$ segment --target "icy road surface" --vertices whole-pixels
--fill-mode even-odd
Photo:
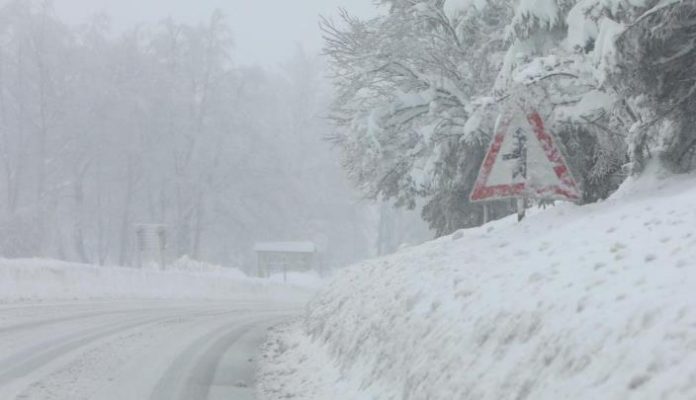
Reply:
[[[258,348],[265,338],[267,329],[295,314],[298,309],[291,306],[259,302],[168,301],[116,301],[0,306],[0,399],[44,400],[117,399],[189,400],[208,399],[244,400],[254,398],[253,382]]]

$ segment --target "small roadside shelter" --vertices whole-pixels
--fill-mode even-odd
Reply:
[[[259,277],[269,277],[274,274],[293,272],[308,272],[316,270],[317,264],[317,246],[312,242],[263,242],[255,244],[254,249],[257,260],[257,270]]]

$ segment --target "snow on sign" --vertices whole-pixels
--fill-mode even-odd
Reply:
[[[502,118],[484,161],[474,188],[470,197],[473,202],[512,198],[525,198],[554,199],[576,201],[580,199],[580,190],[551,134],[545,130],[543,120],[537,111],[526,113],[519,107],[517,112],[508,112]]]

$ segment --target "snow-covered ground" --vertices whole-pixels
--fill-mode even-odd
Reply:
[[[210,267],[203,268],[198,265],[194,268],[185,268],[179,263],[177,268],[165,271],[141,269],[94,266],[39,259],[17,260],[0,259],[0,303],[55,300],[100,299],[228,299],[255,298],[282,299],[291,298],[306,299],[324,283],[316,275],[302,274],[289,274],[287,283],[283,282],[282,277],[268,280],[251,278],[234,269],[214,269]]]
[[[249,278],[241,272],[184,260],[167,271],[92,266],[37,259],[33,260],[0,260],[0,399],[72,400],[81,399],[226,399],[251,400],[254,396],[254,380],[259,346],[265,340],[268,328],[296,316],[321,282],[315,275],[288,274],[288,284],[278,277],[268,280]]]
[[[252,301],[228,300],[82,300],[74,302],[46,302],[39,304],[14,304],[0,305],[0,400],[127,400],[131,399],[174,400],[252,400],[258,348],[265,339],[267,328],[297,314],[298,308],[289,301],[282,302],[257,299]]]
[[[567,204],[535,212],[519,225],[513,217],[469,230],[417,247],[405,249],[393,256],[362,263],[340,274],[310,303],[305,316],[296,323],[274,329],[265,348],[266,360],[260,368],[259,399],[370,400],[450,400],[454,399],[613,400],[696,400],[696,176],[668,177],[655,171],[637,181],[628,181],[610,201],[583,207]]]

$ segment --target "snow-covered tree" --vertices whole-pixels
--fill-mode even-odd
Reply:
[[[620,29],[616,36],[614,68],[610,71],[612,84],[626,101],[626,120],[630,125],[628,141],[635,171],[641,171],[649,157],[659,158],[674,170],[687,171],[696,167],[696,133],[693,128],[696,121],[696,5],[693,1],[666,0],[662,1],[650,0],[631,7],[630,3],[618,3],[617,19]]]
[[[340,24],[325,20],[323,25],[326,39],[325,53],[330,59],[338,92],[331,116],[337,128],[332,138],[342,149],[346,168],[353,180],[369,198],[393,199],[398,206],[415,207],[419,198],[429,198],[422,215],[440,235],[465,226],[481,223],[482,206],[468,204],[468,191],[473,184],[488,143],[488,127],[492,127],[494,118],[484,110],[493,102],[490,94],[504,50],[504,27],[506,7],[491,5],[480,10],[472,5],[467,11],[453,16],[448,15],[442,1],[384,1],[390,10],[386,15],[363,22],[342,11]]]
[[[481,207],[468,203],[468,196],[492,133],[495,119],[509,104],[522,98],[541,113],[547,125],[556,135],[577,179],[583,187],[583,201],[589,202],[608,197],[631,170],[629,160],[637,161],[646,148],[646,129],[635,128],[642,117],[638,103],[645,102],[652,71],[645,65],[651,44],[680,59],[665,57],[683,74],[690,70],[689,2],[667,1],[581,0],[383,1],[383,15],[363,21],[341,11],[341,22],[323,21],[326,40],[325,52],[332,64],[337,93],[332,116],[337,127],[333,138],[343,151],[345,167],[358,187],[371,198],[395,199],[396,205],[414,207],[418,198],[424,198],[423,217],[441,234],[481,222]],[[681,129],[682,138],[671,143],[686,152],[669,156],[682,165],[692,154],[687,130]],[[491,206],[493,218],[511,211],[505,203]],[[664,102],[662,112],[653,106],[652,115],[674,114],[675,108]],[[688,88],[673,100],[685,108],[690,93]],[[676,125],[689,123],[662,118],[661,126],[674,130]],[[632,84],[638,73],[643,83]],[[663,69],[665,78],[673,72]],[[666,88],[659,83],[653,90]]]
[[[194,25],[168,20],[153,26],[139,26],[119,34],[111,31],[109,18],[100,16],[77,28],[60,22],[48,1],[16,0],[0,5],[0,227],[0,257],[44,256],[98,264],[132,265],[136,259],[135,225],[145,223],[164,224],[169,232],[168,249],[172,258],[184,255],[226,265],[251,267],[254,240],[299,240],[327,238],[324,248],[339,265],[368,255],[369,224],[366,205],[355,203],[324,138],[326,132],[322,67],[310,57],[296,57],[285,71],[272,71],[236,65],[230,27],[221,13],[214,13],[208,21]]]
[[[584,201],[594,201],[606,197],[616,188],[623,178],[626,155],[625,130],[613,129],[611,118],[618,99],[616,92],[605,84],[607,47],[612,37],[601,28],[602,8],[598,1],[553,0],[542,2],[522,0],[516,4],[514,17],[506,29],[510,45],[496,87],[499,92],[506,93],[514,92],[516,87],[523,86],[527,98],[543,115],[547,124],[561,141],[567,158],[583,188]]]

